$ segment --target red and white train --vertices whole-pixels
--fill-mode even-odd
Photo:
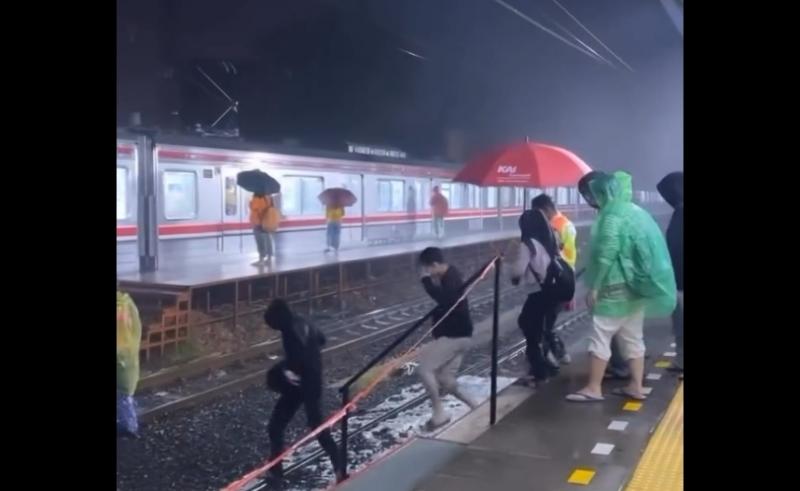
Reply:
[[[246,254],[254,250],[248,216],[250,195],[236,185],[236,174],[243,170],[258,168],[275,177],[281,184],[281,194],[278,200],[283,217],[277,238],[277,253],[323,251],[325,244],[324,210],[316,196],[327,187],[346,187],[356,195],[358,203],[346,210],[341,238],[343,248],[355,243],[402,240],[433,235],[429,203],[432,187],[438,185],[450,202],[450,213],[446,220],[446,235],[451,236],[514,227],[527,198],[542,190],[514,188],[484,188],[451,181],[459,165],[441,162],[425,162],[362,156],[357,154],[313,151],[290,147],[259,146],[193,137],[160,137],[154,148],[140,149],[135,136],[119,132],[117,143],[117,263],[137,262],[137,234],[140,193],[138,166],[143,152],[152,152],[155,188],[157,235],[160,260],[178,260],[211,253]],[[575,188],[546,189],[566,211],[581,212],[585,207]],[[643,203],[659,201],[658,193],[637,191],[636,198]]]

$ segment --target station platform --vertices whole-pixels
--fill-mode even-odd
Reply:
[[[175,264],[162,264],[156,272],[141,273],[134,266],[118,270],[118,278],[123,285],[145,285],[153,287],[176,288],[198,288],[228,283],[234,280],[247,280],[271,275],[301,272],[340,264],[344,265],[369,259],[378,259],[413,254],[431,246],[446,249],[508,240],[518,236],[519,232],[516,228],[503,231],[483,232],[462,236],[416,241],[396,244],[343,248],[337,253],[325,253],[321,251],[314,253],[281,255],[273,259],[268,265],[255,266],[250,263],[256,258],[239,255],[220,255],[198,258],[192,261]]]
[[[640,403],[610,394],[612,388],[624,384],[620,382],[604,382],[605,401],[590,403],[573,403],[565,400],[565,395],[582,387],[588,372],[588,354],[577,355],[572,364],[561,369],[561,375],[536,391],[512,384],[498,395],[498,423],[490,428],[488,424],[488,402],[484,404],[433,438],[417,438],[366,467],[335,489],[345,491],[362,491],[378,489],[382,491],[475,491],[510,489],[553,491],[580,489],[606,491],[680,490],[683,486],[682,463],[683,428],[682,385],[677,376],[665,370],[673,353],[670,320],[647,322],[645,330],[649,357],[646,361],[645,386],[650,388],[648,399]]]

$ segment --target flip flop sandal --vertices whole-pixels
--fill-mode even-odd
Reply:
[[[595,396],[587,394],[575,392],[566,396],[566,399],[571,402],[597,402],[604,401],[604,396]]]
[[[629,392],[624,388],[612,388],[612,394],[619,396],[628,398],[639,401],[643,401],[648,398],[644,395],[639,395],[633,394]]]

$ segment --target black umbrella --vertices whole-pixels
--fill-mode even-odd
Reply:
[[[280,186],[279,182],[267,174],[259,170],[251,170],[247,171],[243,171],[237,174],[237,184],[246,190],[255,194],[276,194],[280,192]]]

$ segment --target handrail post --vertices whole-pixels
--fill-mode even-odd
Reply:
[[[493,310],[492,340],[491,367],[491,383],[490,406],[490,425],[494,425],[496,421],[497,391],[498,355],[499,329],[499,302],[500,278],[502,258],[498,256],[495,261],[494,301]]]
[[[345,386],[342,391],[342,406],[346,410],[341,422],[341,434],[340,463],[342,470],[342,479],[346,479],[348,476],[348,429],[349,409],[346,408],[349,403],[349,386]]]

